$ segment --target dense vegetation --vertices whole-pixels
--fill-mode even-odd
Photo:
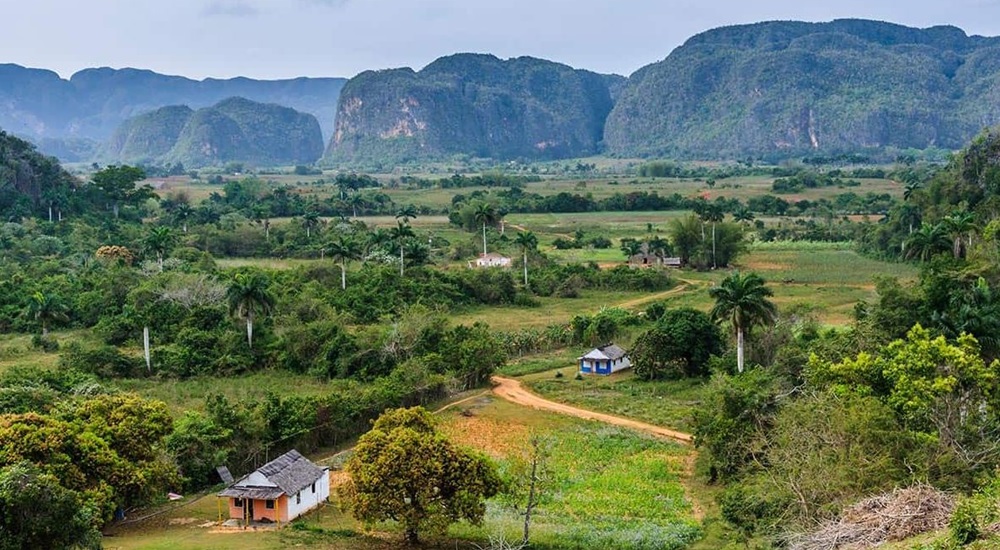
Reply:
[[[52,71],[0,64],[0,81],[5,82],[0,92],[0,128],[13,129],[38,142],[46,153],[55,155],[65,162],[90,161],[98,143],[106,141],[127,118],[170,105],[187,105],[194,109],[207,107],[224,99],[236,96],[263,103],[274,103],[316,116],[326,137],[331,136],[338,95],[346,78],[299,78],[292,80],[261,81],[247,78],[195,80],[159,74],[148,70],[97,68],[81,70],[65,81]]]
[[[284,164],[312,164],[322,155],[323,143],[319,124],[314,116],[273,104],[262,104],[234,96],[212,106],[194,111],[186,106],[169,106],[126,120],[116,131],[100,155],[103,161],[157,164],[180,164],[187,167],[220,166],[230,162],[240,162],[252,166],[268,166]]]
[[[612,106],[609,82],[604,76],[543,60],[525,57],[504,61],[490,55],[459,54],[438,59],[418,72],[408,69],[363,72],[345,85],[339,100],[335,132],[323,162],[393,163],[458,155],[499,159],[539,159],[584,156],[598,152],[606,117]]]
[[[995,101],[998,39],[966,36],[959,28],[941,26],[920,30],[882,22],[859,20],[839,20],[827,23],[769,22],[713,29],[694,36],[667,57],[634,73],[609,117],[605,137],[608,152],[616,155],[703,158],[780,158],[803,154],[832,155],[889,149],[958,148],[986,125],[1000,121]]]

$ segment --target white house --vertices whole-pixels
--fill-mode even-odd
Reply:
[[[501,267],[506,268],[511,266],[512,261],[509,257],[493,252],[495,253],[482,254],[475,260],[469,262],[469,268],[480,268]]]
[[[580,372],[587,374],[591,373],[605,375],[609,375],[613,373],[631,367],[630,361],[624,350],[616,345],[610,343],[596,348],[579,358],[580,364]]]
[[[291,450],[237,481],[217,496],[229,499],[229,518],[247,522],[288,522],[327,501],[330,492],[329,468],[321,468],[304,457],[297,450]]]

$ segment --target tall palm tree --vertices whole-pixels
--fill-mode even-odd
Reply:
[[[354,219],[358,218],[358,210],[364,208],[369,205],[367,198],[360,193],[356,192],[347,199],[347,203],[351,206]]]
[[[522,231],[524,232],[519,232],[515,238],[515,243],[520,246],[523,254],[523,262],[524,284],[526,288],[528,285],[528,251],[537,249],[538,240],[535,234],[530,231]]]
[[[254,319],[258,315],[266,315],[272,312],[275,306],[275,299],[269,288],[270,283],[267,277],[257,272],[242,272],[236,274],[231,281],[226,292],[231,314],[235,314],[246,321],[248,346],[252,348],[253,326]]]
[[[321,224],[321,220],[319,215],[317,212],[310,210],[303,214],[301,223],[303,228],[307,231],[307,239],[311,237],[311,232],[315,229],[319,228]]]
[[[487,255],[487,249],[486,230],[487,224],[494,224],[497,218],[497,212],[493,205],[487,202],[482,202],[477,204],[474,211],[474,220],[482,226],[483,246],[483,255]]]
[[[961,212],[957,212],[945,217],[941,221],[941,225],[943,229],[951,238],[953,242],[953,254],[955,259],[960,259],[962,251],[962,238],[967,236],[967,249],[971,247],[973,234],[977,228],[974,215],[970,212],[965,211]]]
[[[29,299],[28,308],[27,312],[34,320],[40,323],[43,337],[48,335],[50,323],[55,321],[62,322],[68,321],[68,308],[57,296],[37,291]]]
[[[717,268],[716,255],[716,224],[723,221],[725,214],[721,207],[717,204],[712,203],[705,206],[701,215],[703,222],[711,222],[712,248],[712,259],[713,269]]]
[[[741,223],[745,227],[750,223],[751,223],[755,220],[755,216],[749,208],[745,206],[740,206],[733,214],[734,220]]]
[[[914,180],[912,180],[907,182],[904,188],[903,199],[907,202],[913,197],[914,193],[918,191],[921,187],[921,182]]]
[[[342,274],[342,290],[346,288],[346,263],[359,257],[359,248],[356,241],[339,236],[338,238],[327,245],[326,249],[335,262],[339,262]]]
[[[188,220],[194,217],[195,210],[187,203],[181,202],[174,206],[171,212],[171,216],[176,222],[181,224],[182,230],[184,233],[188,233]]]
[[[400,255],[400,276],[402,277],[404,273],[404,266],[405,262],[404,255],[404,244],[408,238],[411,238],[415,236],[410,226],[402,221],[397,222],[397,226],[390,229],[390,236],[392,240],[396,242],[399,247]]]
[[[408,223],[411,218],[414,219],[418,217],[416,207],[411,204],[403,207],[398,210],[395,216],[397,220],[401,219],[404,223]]]
[[[930,259],[935,255],[952,247],[952,242],[947,233],[941,225],[932,225],[928,223],[923,223],[920,228],[913,232],[905,242],[905,251],[904,258],[909,259],[917,259],[921,261],[926,261]]]
[[[738,371],[742,373],[744,369],[744,334],[756,325],[773,324],[777,313],[776,306],[768,298],[774,294],[766,285],[764,279],[754,273],[742,274],[738,271],[734,271],[717,286],[710,289],[709,294],[716,301],[710,313],[716,321],[726,319],[731,322],[737,337],[737,361]]]
[[[151,227],[143,241],[143,245],[146,250],[156,255],[160,273],[163,271],[163,261],[166,254],[174,247],[176,240],[175,236],[170,228],[165,226]]]

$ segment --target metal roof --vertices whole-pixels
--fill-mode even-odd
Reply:
[[[291,450],[266,464],[249,475],[242,478],[232,486],[223,491],[218,495],[228,497],[262,499],[274,499],[279,497],[283,494],[292,495],[311,485],[323,476],[326,470],[317,466],[303,456],[297,450]],[[271,486],[260,485],[256,482],[262,475]]]
[[[581,359],[603,359],[616,360],[625,356],[626,352],[617,345],[609,343],[603,346],[599,346],[580,358]]]

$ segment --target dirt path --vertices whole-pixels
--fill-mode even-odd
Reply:
[[[697,290],[701,283],[700,281],[682,279],[678,279],[684,284],[666,291],[648,295],[617,304],[617,307],[626,308],[632,308],[677,294],[693,290]]]
[[[692,440],[692,435],[650,424],[607,414],[595,412],[547,400],[536,394],[524,388],[519,380],[495,376],[492,379],[494,383],[493,393],[500,397],[513,403],[534,408],[633,429],[686,444],[690,444]]]

